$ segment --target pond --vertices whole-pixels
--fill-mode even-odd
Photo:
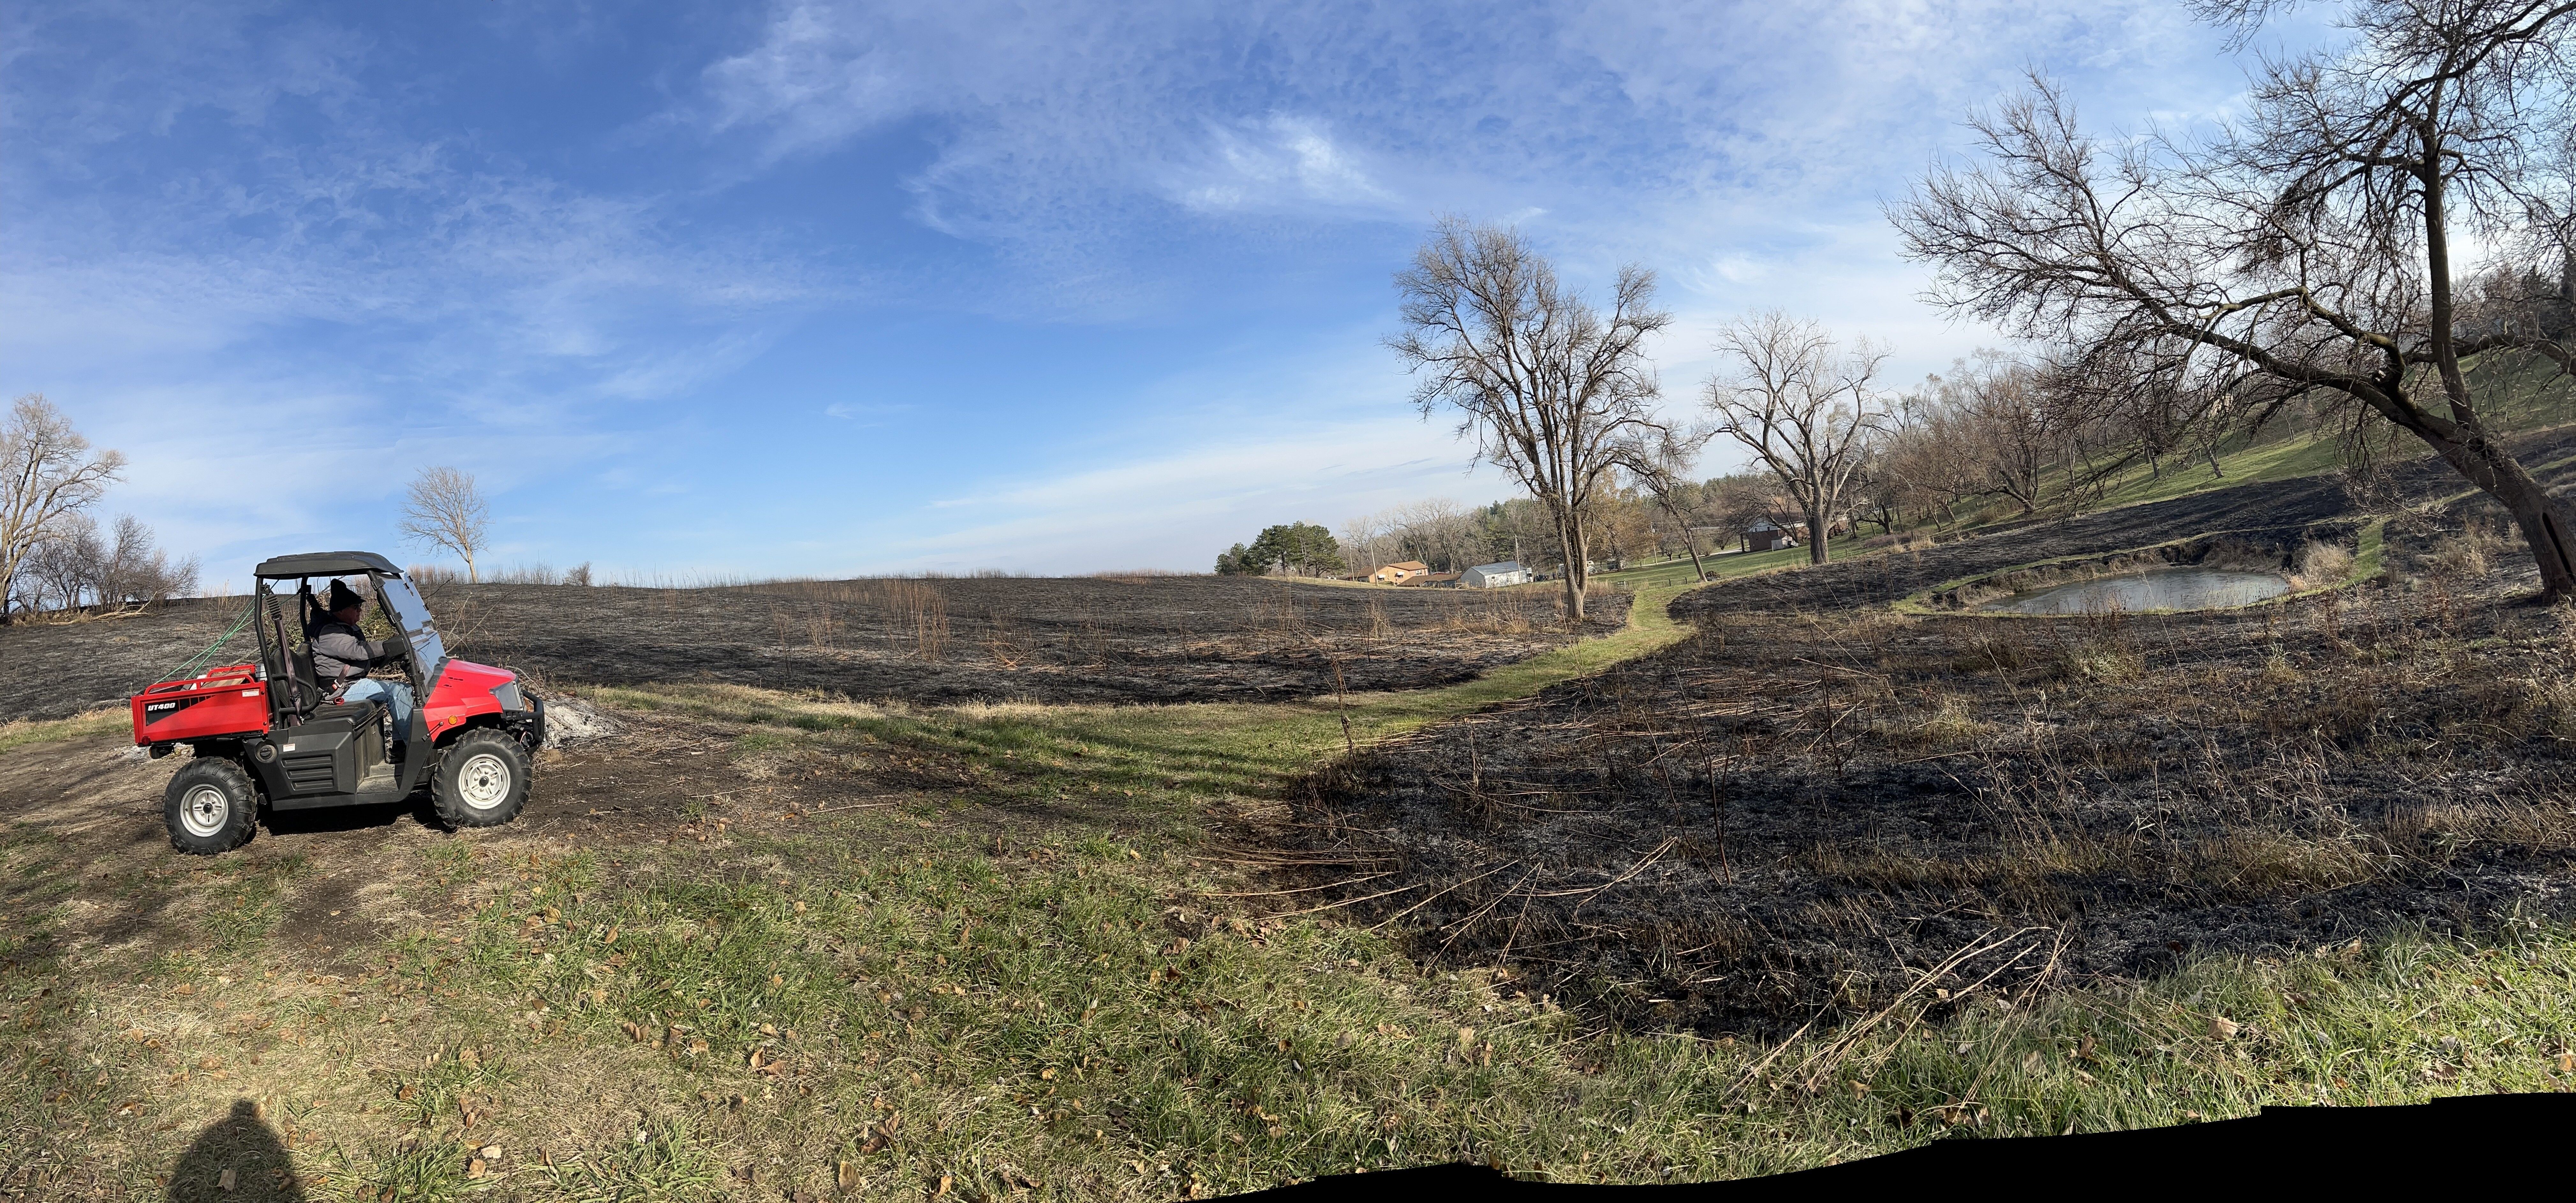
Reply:
[[[2288,593],[2290,583],[2280,575],[2258,572],[2188,568],[2174,568],[2100,578],[2016,594],[1980,607],[1986,611],[2018,614],[2057,615],[2110,612],[2177,611],[2240,606]]]

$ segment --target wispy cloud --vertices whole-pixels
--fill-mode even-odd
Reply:
[[[1989,339],[1916,304],[1922,272],[1898,259],[1879,207],[2030,66],[2060,72],[2106,124],[2207,121],[2234,97],[2234,68],[2162,0],[2073,8],[2025,0],[1855,0],[1808,6],[1615,0],[1029,5],[1013,0],[804,0],[621,8],[545,0],[429,23],[387,9],[35,0],[0,10],[0,172],[0,356],[13,388],[53,391],[138,465],[123,496],[198,546],[379,528],[385,492],[420,463],[459,463],[510,493],[530,554],[568,560],[687,554],[714,568],[815,571],[813,547],[845,547],[845,566],[1196,567],[1212,549],[1286,516],[1330,522],[1415,495],[1501,493],[1439,424],[1415,421],[1377,337],[1393,319],[1386,277],[1436,214],[1519,221],[1578,283],[1633,261],[1659,269],[1680,322],[1655,350],[1677,407],[1713,367],[1708,330],[1741,310],[1778,304],[1896,344],[1910,373]],[[188,481],[239,462],[331,488],[238,491],[209,502]]]

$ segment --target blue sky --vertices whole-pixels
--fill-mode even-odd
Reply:
[[[1996,339],[1925,309],[1879,206],[1963,138],[1958,121],[2036,67],[2063,78],[2096,126],[2188,125],[2224,115],[2243,87],[2219,40],[2168,4],[1210,3],[663,4],[458,0],[411,5],[19,2],[0,17],[0,390],[45,393],[134,467],[109,500],[206,559],[211,587],[276,551],[392,546],[401,485],[425,464],[476,472],[492,498],[498,561],[584,562],[629,574],[1202,568],[1268,522],[1343,520],[1419,496],[1478,502],[1509,493],[1442,424],[1415,417],[1393,355],[1391,276],[1438,214],[1518,222],[1578,281],[1597,284],[1628,260],[1657,269],[1678,322],[1655,352],[1672,406],[1692,405],[1718,322],[1775,304],[1891,345],[1904,380]]]

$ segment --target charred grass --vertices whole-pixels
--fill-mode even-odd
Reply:
[[[1384,744],[1307,782],[1293,829],[1309,855],[1401,867],[1387,877],[1319,892],[1410,936],[1409,948],[1433,965],[1501,965],[1625,1024],[1769,1037],[1854,1019],[1915,993],[2147,980],[2204,956],[2266,956],[2404,929],[2471,932],[2510,914],[2561,915],[2576,853],[2576,779],[2571,779],[2571,612],[2516,602],[2528,583],[2458,570],[2459,527],[2415,520],[2376,587],[2244,612],[2004,621],[1903,616],[1884,609],[1728,613],[1664,654],[1625,663],[1509,708]]]
[[[926,705],[1018,701],[1097,704],[1291,700],[1342,690],[1377,691],[1449,685],[1552,648],[1620,629],[1628,597],[1606,587],[1587,602],[1588,622],[1569,626],[1558,594],[1542,588],[1487,590],[1356,587],[1260,578],[1168,577],[933,579],[879,578],[675,588],[433,584],[428,598],[453,654],[525,670],[541,680],[613,685],[722,683]],[[107,621],[0,626],[0,721],[62,718],[123,699],[186,661],[231,627],[245,603],[239,598],[185,601]],[[255,657],[252,633],[237,634],[223,663]]]

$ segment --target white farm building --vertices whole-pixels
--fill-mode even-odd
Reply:
[[[1461,576],[1460,585],[1469,588],[1492,588],[1529,583],[1533,578],[1530,571],[1514,560],[1468,567]]]

